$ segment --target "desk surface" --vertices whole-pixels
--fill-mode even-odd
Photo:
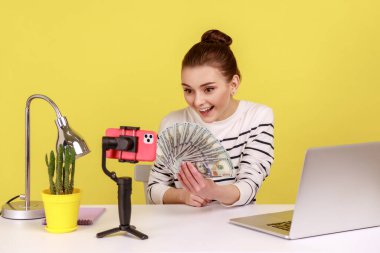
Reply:
[[[207,207],[197,208],[181,205],[133,205],[131,224],[136,226],[138,230],[148,235],[149,239],[141,240],[122,232],[102,239],[96,238],[96,233],[118,226],[118,219],[117,206],[111,205],[106,206],[106,211],[92,226],[79,226],[75,232],[63,234],[53,234],[46,232],[41,224],[41,220],[31,220],[23,221],[0,218],[0,252],[39,252],[43,253],[102,252],[215,252],[367,252],[380,252],[380,227],[359,230],[309,238],[290,241],[234,225],[227,223],[230,218],[271,212],[282,211],[291,209],[293,205],[255,205],[233,208],[226,208],[216,204]]]

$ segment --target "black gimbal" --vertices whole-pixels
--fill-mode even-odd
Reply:
[[[113,228],[109,230],[104,231],[97,234],[97,238],[102,238],[106,236],[120,231],[124,231],[134,235],[139,238],[143,240],[148,239],[147,235],[140,232],[132,225],[130,225],[131,213],[131,203],[132,183],[132,179],[129,177],[117,177],[116,172],[110,172],[106,167],[106,151],[111,149],[115,150],[132,152],[136,152],[137,148],[137,137],[131,136],[121,136],[117,137],[102,137],[102,168],[104,173],[117,183],[118,187],[118,208],[120,224],[119,227]],[[139,130],[139,127],[124,127],[131,130]],[[137,163],[137,161],[131,160],[126,160],[126,162],[133,163]]]

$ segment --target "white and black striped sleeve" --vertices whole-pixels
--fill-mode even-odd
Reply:
[[[147,196],[150,203],[155,204],[163,204],[163,197],[165,192],[173,185],[174,179],[172,172],[163,165],[159,164],[156,162],[153,166],[150,175],[147,188]]]
[[[272,110],[268,108],[265,113],[262,122],[251,130],[245,147],[242,152],[239,167],[234,185],[237,186],[240,192],[240,197],[238,201],[233,204],[233,206],[244,205],[251,203],[265,178],[269,175],[270,168],[274,160],[274,129],[273,114]]]
[[[166,191],[174,185],[174,176],[172,172],[164,165],[156,161],[153,166],[150,173],[147,189],[147,194],[148,202],[152,204],[163,204],[163,197]],[[159,129],[159,133],[160,133],[169,126],[175,123],[179,116],[175,113],[171,113],[172,116],[167,116],[161,121]],[[158,154],[160,152],[157,150]],[[156,147],[159,149],[159,146]]]

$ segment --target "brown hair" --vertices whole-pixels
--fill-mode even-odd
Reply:
[[[227,35],[219,30],[210,30],[202,34],[201,41],[194,45],[187,53],[184,57],[182,64],[182,69],[185,67],[192,67],[206,65],[212,66],[218,68],[222,73],[225,78],[230,81],[234,75],[238,75],[241,78],[240,72],[237,66],[237,63],[234,55],[229,46],[232,44],[232,38]]]

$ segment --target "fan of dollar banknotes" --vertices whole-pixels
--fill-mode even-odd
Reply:
[[[171,170],[174,175],[178,173],[182,162],[192,162],[201,174],[209,178],[214,177],[231,176],[233,167],[229,155],[221,144],[208,129],[193,123],[189,123],[177,123],[163,130],[158,137],[157,148],[156,163],[163,165]]]

